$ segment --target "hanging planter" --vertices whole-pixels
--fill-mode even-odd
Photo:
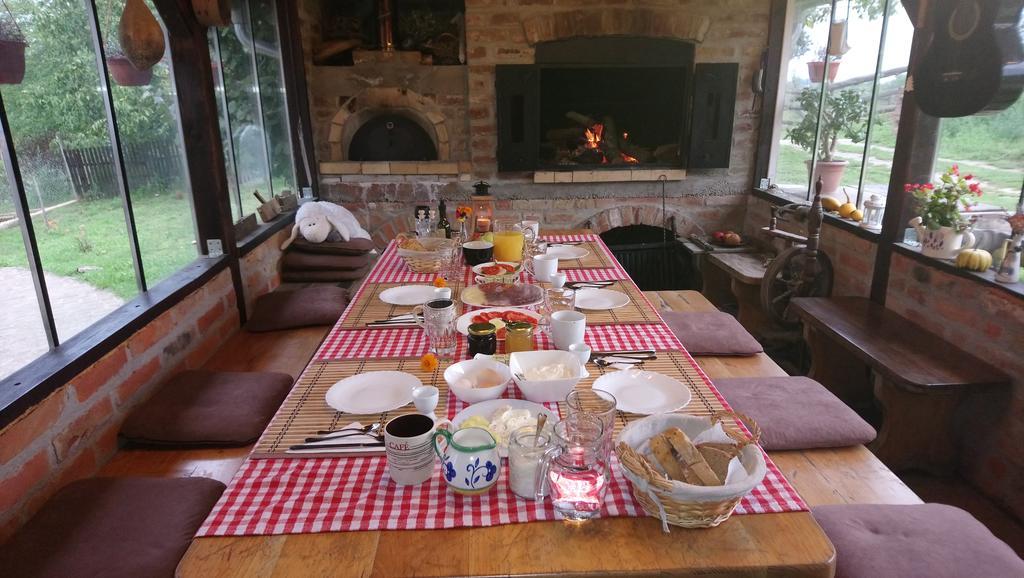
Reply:
[[[17,23],[16,19],[4,2],[5,15],[0,15],[0,84],[20,84],[24,78],[26,65],[25,60],[25,51],[27,44],[25,37]]]
[[[113,53],[108,53],[106,59],[108,69],[110,76],[118,85],[125,86],[144,86],[150,84],[153,74],[152,68],[141,70],[136,69],[132,63],[124,55]]]
[[[817,84],[822,82],[825,74],[824,72],[826,63],[823,61],[807,62],[808,74],[811,83]],[[841,61],[837,60],[833,60],[828,63],[828,76],[829,82],[834,82],[838,72]]]

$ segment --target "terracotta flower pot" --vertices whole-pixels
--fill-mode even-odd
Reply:
[[[140,70],[136,69],[126,57],[122,56],[108,56],[107,61],[108,69],[113,80],[118,84],[122,86],[141,86],[148,85],[151,81],[153,72],[152,69]]]
[[[811,176],[812,187],[820,175],[823,182],[822,195],[828,195],[834,193],[839,189],[843,173],[849,162],[842,159],[842,161],[817,161],[814,166],[814,170]],[[806,163],[810,169],[811,162],[809,159]]]
[[[27,43],[23,40],[12,40],[4,39],[0,41],[0,84],[20,84],[24,78],[25,70],[25,50]]]
[[[807,62],[808,74],[809,78],[812,83],[820,83],[824,77],[825,61],[815,61],[813,62]],[[841,61],[835,60],[829,62],[829,69],[828,76],[829,82],[834,82],[838,72],[839,66]]]

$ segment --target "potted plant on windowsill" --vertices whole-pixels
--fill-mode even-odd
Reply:
[[[118,85],[125,86],[141,86],[148,85],[151,81],[153,73],[152,68],[141,70],[137,69],[118,47],[108,45],[105,49],[107,66],[111,77]]]
[[[0,84],[20,84],[24,78],[25,70],[25,51],[27,44],[25,37],[10,12],[0,17]]]
[[[837,148],[839,139],[845,137],[856,143],[862,142],[866,126],[867,106],[855,90],[849,89],[834,93],[826,92],[825,109],[821,117],[820,135],[818,135],[819,88],[808,87],[801,91],[797,100],[804,114],[797,125],[786,131],[786,138],[796,145],[813,154],[817,158],[812,175],[812,183],[820,176],[823,182],[822,194],[829,195],[838,190],[842,175],[849,161],[837,159]],[[817,151],[813,150],[817,136]],[[811,163],[810,159],[807,165],[810,169]]]
[[[906,184],[903,189],[916,199],[920,214],[908,223],[916,229],[922,255],[943,259],[954,259],[959,251],[974,245],[974,236],[967,230],[969,222],[961,210],[970,210],[982,193],[980,186],[970,174],[961,176],[956,164],[940,176],[939,183]]]

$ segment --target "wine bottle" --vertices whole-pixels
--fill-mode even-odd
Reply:
[[[441,199],[438,205],[438,213],[437,230],[439,231],[444,230],[444,238],[451,238],[451,226],[446,214],[446,208],[445,201]]]

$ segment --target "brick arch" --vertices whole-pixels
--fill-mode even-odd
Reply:
[[[574,10],[530,17],[523,20],[523,27],[528,42],[531,46],[543,42],[576,37],[617,36],[632,36],[675,39],[697,43],[702,43],[711,25],[710,17],[689,14],[681,10],[665,10],[612,8],[601,10]]]
[[[430,99],[412,90],[389,87],[371,87],[346,102],[332,118],[328,135],[328,142],[330,149],[330,160],[339,161],[348,160],[348,146],[359,127],[369,119],[383,112],[397,112],[409,118],[422,127],[433,140],[438,154],[438,160],[445,161],[450,159],[450,148],[446,118],[439,107]]]
[[[634,225],[646,225],[658,227],[672,228],[669,220],[674,220],[677,235],[691,229],[690,220],[683,211],[667,207],[663,218],[661,205],[642,205],[640,206],[627,206],[610,208],[594,214],[575,224],[575,228],[588,228],[599,234],[618,227]]]

